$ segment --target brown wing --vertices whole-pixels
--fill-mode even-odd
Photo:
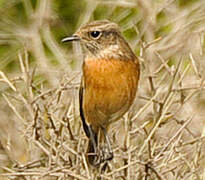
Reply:
[[[86,122],[85,115],[84,117],[83,105],[83,101],[84,87],[83,78],[81,78],[81,80],[79,92],[79,104],[80,108],[79,106],[80,112],[80,116],[83,124],[83,128],[87,137],[90,137],[90,134],[88,124]]]

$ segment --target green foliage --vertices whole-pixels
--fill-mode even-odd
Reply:
[[[131,28],[127,29],[127,30],[123,32],[123,34],[126,38],[126,39],[130,40],[135,39],[136,36],[137,38],[137,33],[135,29],[134,28]]]
[[[200,0],[177,0],[177,1],[179,5],[179,7],[184,8],[186,8],[188,6],[194,5],[193,4],[198,2]]]
[[[98,5],[93,14],[94,19],[96,20],[103,19],[107,19],[108,16],[110,12],[110,8],[106,5]]]

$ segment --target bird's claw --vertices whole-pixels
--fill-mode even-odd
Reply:
[[[103,148],[98,149],[97,153],[93,156],[95,156],[93,162],[93,163],[95,166],[99,166],[100,164],[106,162],[104,161],[108,161],[112,160],[114,156],[113,157],[113,152],[108,149],[110,148],[105,147],[101,147]]]

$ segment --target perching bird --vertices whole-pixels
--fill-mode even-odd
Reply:
[[[108,126],[113,122],[120,119],[128,110],[134,101],[138,86],[140,71],[139,63],[137,58],[126,41],[120,33],[118,25],[107,20],[99,20],[83,25],[73,36],[62,39],[63,42],[70,41],[79,41],[85,48],[85,55],[82,68],[83,72],[79,94],[80,106],[80,114],[82,121],[84,130],[88,138],[89,138],[88,159],[91,164],[96,166],[105,161],[113,159],[113,153],[111,147],[109,138],[107,134]],[[104,139],[107,146],[102,147],[101,145]]]

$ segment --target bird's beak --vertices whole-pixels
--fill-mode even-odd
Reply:
[[[75,41],[79,41],[80,40],[80,36],[79,38],[78,36],[74,34],[73,36],[63,38],[61,41],[64,42]]]

